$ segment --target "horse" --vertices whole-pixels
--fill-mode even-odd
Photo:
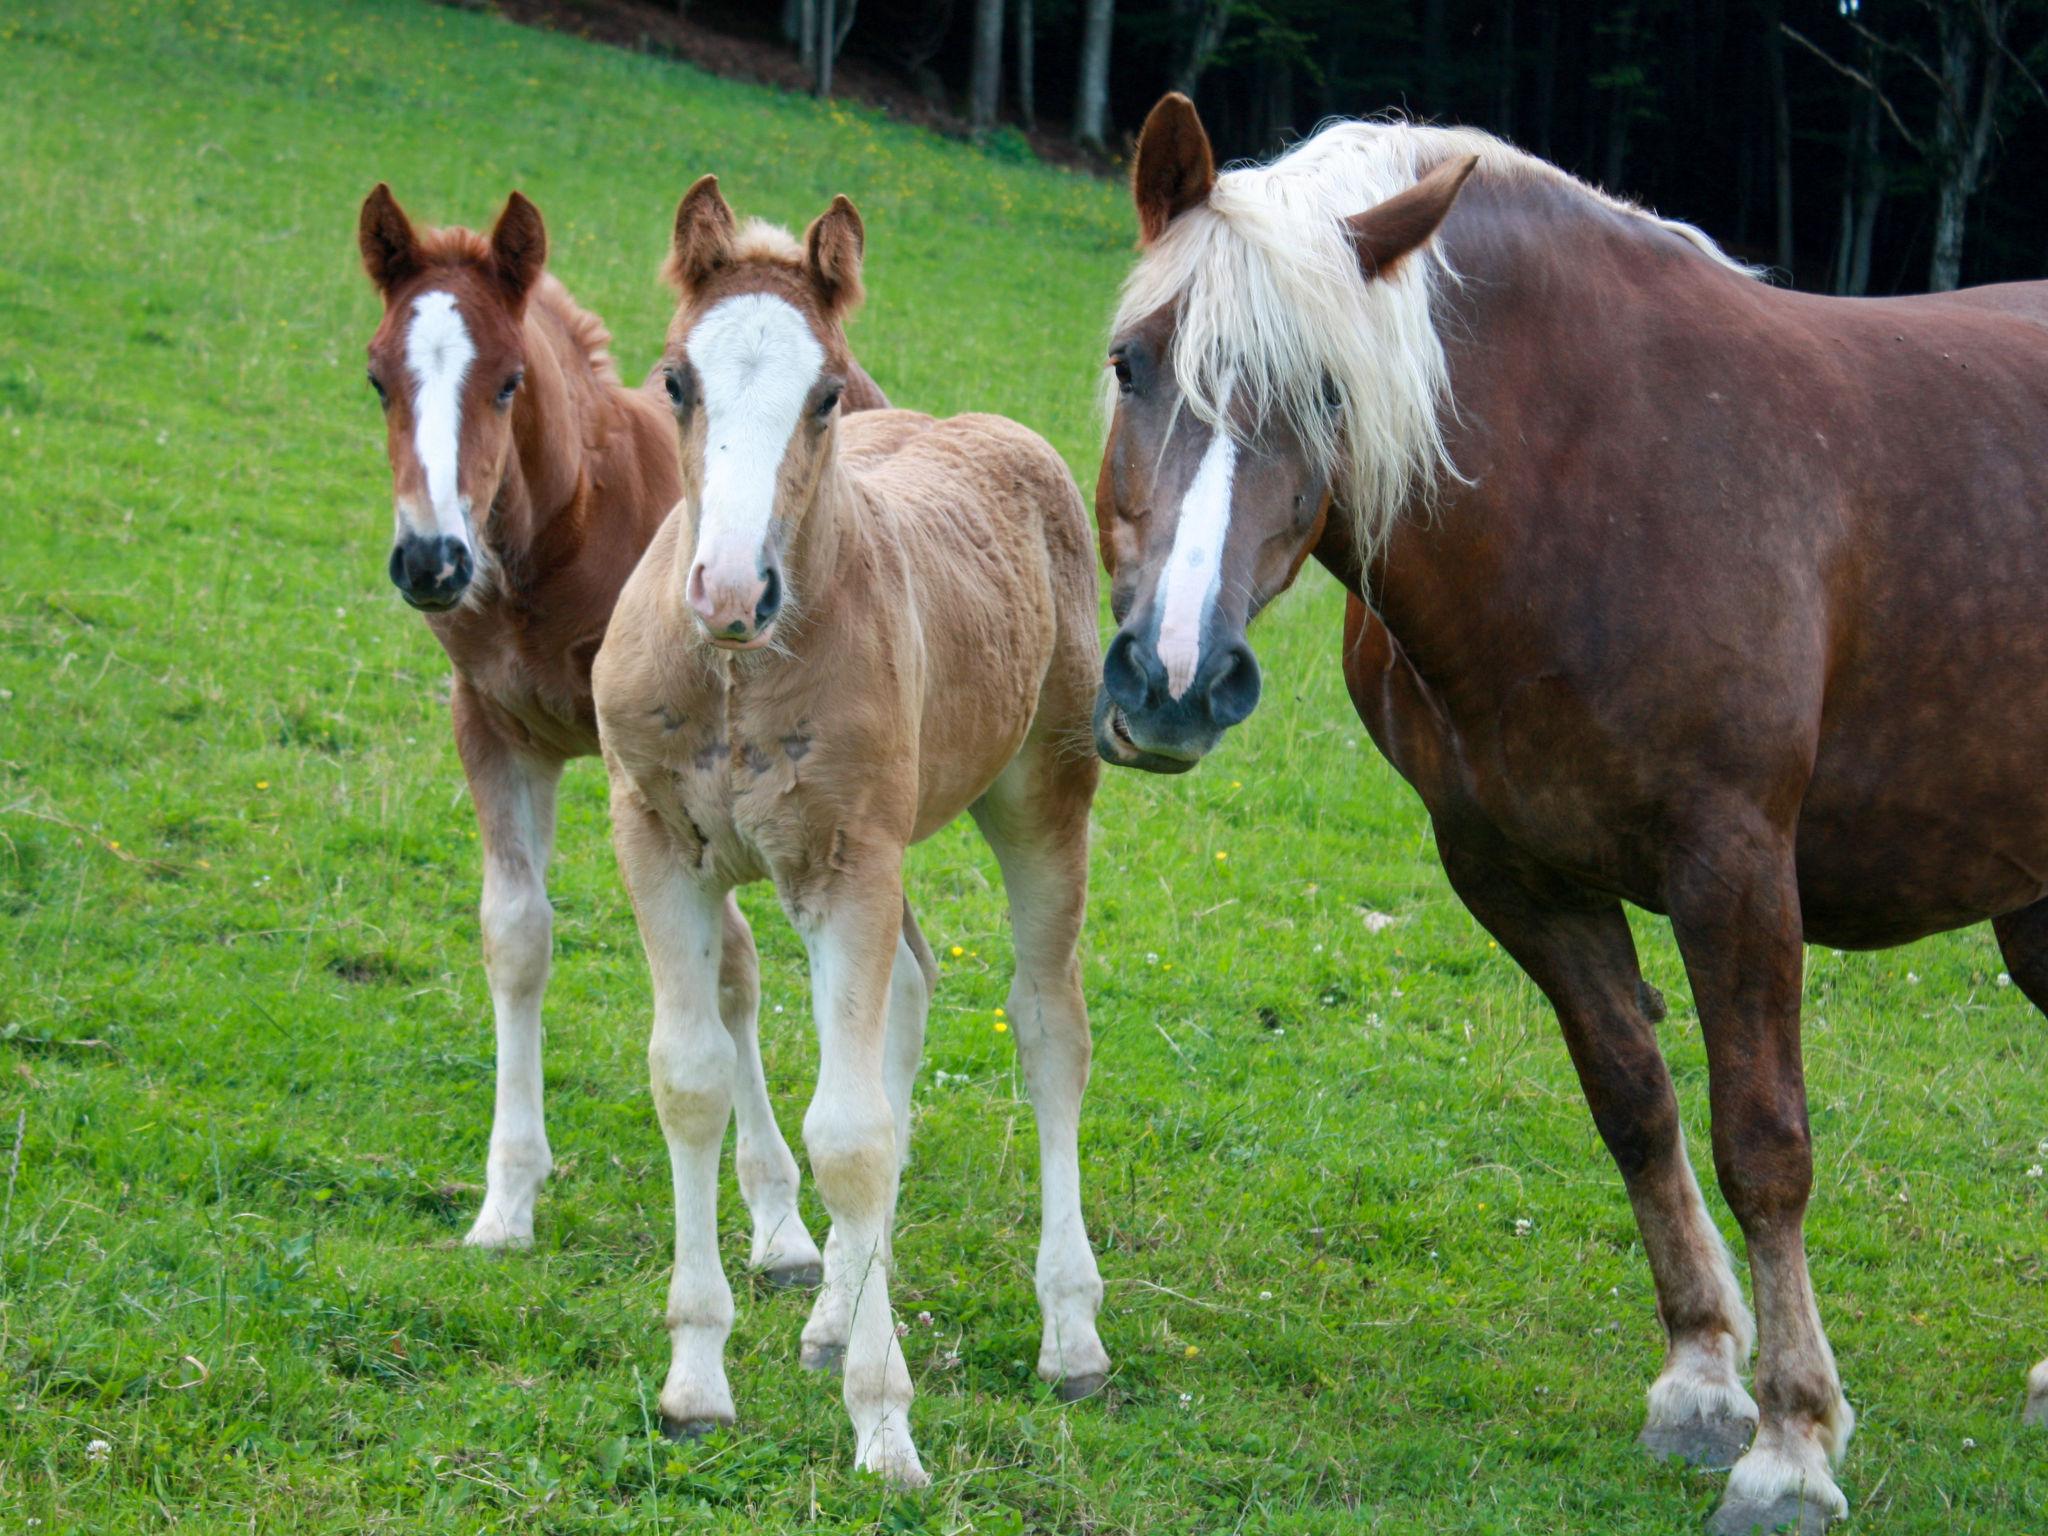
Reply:
[[[540,1010],[550,965],[552,916],[544,881],[553,846],[557,784],[566,761],[598,752],[589,673],[618,592],[681,491],[670,420],[657,380],[635,391],[621,386],[606,330],[546,269],[546,229],[534,204],[513,191],[488,238],[458,227],[420,234],[381,182],[361,206],[358,235],[363,263],[384,304],[368,353],[368,379],[384,410],[397,524],[388,571],[405,602],[421,612],[454,668],[451,708],[455,742],[477,814],[484,865],[480,923],[497,1033],[497,1079],[484,1202],[465,1240],[483,1249],[530,1245],[536,1197],[552,1166],[543,1118]],[[797,1168],[768,1106],[758,1054],[758,968],[745,921],[730,908],[721,1004],[745,1070],[739,1113],[742,1188],[754,1219],[754,1263],[778,1283],[815,1283],[822,1262],[796,1211]],[[873,380],[849,361],[847,409],[887,406]]]
[[[1043,1215],[1035,1283],[1044,1318],[1038,1372],[1070,1401],[1101,1389],[1110,1365],[1095,1326],[1103,1291],[1080,1207],[1077,1129],[1092,1047],[1076,948],[1086,900],[1088,817],[1099,772],[1088,725],[1100,667],[1095,569],[1085,509],[1070,471],[1042,438],[1001,416],[845,415],[845,320],[862,300],[863,221],[841,196],[797,239],[757,223],[743,230],[708,177],[679,206],[667,273],[679,300],[662,361],[683,463],[684,494],[623,591],[593,675],[617,855],[653,974],[650,1086],[673,1165],[677,1224],[666,1319],[673,1351],[659,1406],[670,1437],[691,1438],[736,1417],[722,1359],[734,1305],[718,1256],[716,1178],[735,1065],[731,1037],[717,1022],[723,907],[735,885],[769,879],[808,951],[820,1070],[802,1128],[817,1188],[831,1218],[822,1288],[800,1338],[805,1367],[841,1368],[857,1466],[904,1487],[928,1482],[910,1433],[911,1380],[892,1320],[887,1280],[913,1084],[936,968],[903,892],[904,850],[968,811],[995,853],[1008,899],[1017,959],[1007,1007],[1039,1129]]]
[[[1651,1266],[1668,1352],[1649,1396],[1644,1445],[1731,1472],[1712,1529],[1821,1528],[1848,1510],[1832,1473],[1854,1427],[1810,1283],[1802,1229],[1813,1165],[1800,1050],[1802,942],[1874,949],[1988,919],[2024,995],[2048,1008],[2048,806],[2039,787],[2048,721],[2048,283],[1890,300],[1838,300],[1772,288],[1694,229],[1613,198],[1483,132],[1386,122],[1331,125],[1270,164],[1219,173],[1193,105],[1173,94],[1146,121],[1132,173],[1141,249],[1115,310],[1097,511],[1116,622],[1095,715],[1098,751],[1111,765],[1184,772],[1256,707],[1261,677],[1245,628],[1313,556],[1349,591],[1342,664],[1357,714],[1426,807],[1452,888],[1552,1003],[1599,1132],[1622,1174]],[[1747,1241],[1760,1335],[1753,1401],[1740,1379],[1757,1332],[1692,1172],[1622,902],[1669,917],[1691,984],[1709,1060],[1714,1172]],[[2048,1421],[2048,1361],[2032,1371],[2026,1417]]]

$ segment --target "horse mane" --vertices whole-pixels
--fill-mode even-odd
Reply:
[[[1269,164],[1234,167],[1220,174],[1207,202],[1181,213],[1142,255],[1122,288],[1112,330],[1119,335],[1169,305],[1178,317],[1172,364],[1185,406],[1214,431],[1234,406],[1287,419],[1354,518],[1361,550],[1375,551],[1404,507],[1458,473],[1445,445],[1442,422],[1451,408],[1447,360],[1433,315],[1441,287],[1459,280],[1437,241],[1374,281],[1362,281],[1345,219],[1405,190],[1438,164],[1476,155],[1475,180],[1560,186],[1613,213],[1671,232],[1718,265],[1754,276],[1698,229],[1614,197],[1482,130],[1378,120],[1331,123]],[[1105,379],[1105,405],[1114,407],[1114,386]]]
[[[581,307],[553,272],[544,271],[528,297],[529,312],[539,307],[563,329],[572,346],[580,352],[594,380],[615,386],[622,383],[610,350],[613,341],[607,327],[595,314]],[[419,258],[423,266],[471,266],[489,268],[492,257],[488,238],[461,225],[429,230],[419,241]]]

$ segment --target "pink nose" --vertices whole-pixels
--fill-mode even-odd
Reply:
[[[711,575],[701,560],[693,565],[686,589],[686,601],[708,634],[717,639],[747,640],[767,629],[774,621],[781,604],[781,581],[773,566],[765,573],[736,576],[729,571]]]

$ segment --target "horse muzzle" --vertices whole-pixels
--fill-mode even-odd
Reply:
[[[1248,717],[1259,699],[1260,675],[1257,661],[1242,637],[1207,646],[1190,685],[1175,697],[1169,686],[1167,671],[1152,640],[1127,628],[1118,632],[1105,657],[1103,682],[1094,713],[1094,737],[1099,755],[1109,764],[1162,773],[1184,773],[1216,746],[1225,731]]]
[[[420,536],[406,535],[395,544],[390,558],[389,575],[405,601],[416,609],[429,613],[444,612],[460,604],[474,577],[474,561],[470,549],[462,539],[438,535]]]

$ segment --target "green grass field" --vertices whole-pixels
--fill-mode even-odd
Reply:
[[[600,769],[574,768],[565,786],[547,1064],[556,1173],[530,1254],[494,1258],[457,1246],[479,1194],[492,1090],[473,831],[446,727],[444,658],[385,583],[389,481],[360,355],[377,310],[353,252],[356,205],[380,177],[422,218],[485,222],[515,184],[548,215],[558,273],[612,324],[629,378],[652,362],[668,307],[653,278],[676,196],[713,169],[740,210],[800,221],[844,189],[867,216],[872,300],[853,343],[901,404],[1003,410],[1046,432],[1093,485],[1092,377],[1132,221],[1116,187],[981,155],[842,107],[821,107],[465,13],[407,4],[12,2],[0,21],[0,1053],[0,1532],[1303,1531],[1638,1533],[1691,1530],[1719,1479],[1649,1464],[1631,1444],[1661,1348],[1640,1244],[1545,1007],[1447,892],[1419,809],[1351,717],[1336,666],[1340,598],[1316,575],[1259,632],[1268,702],[1195,777],[1104,783],[1086,966],[1099,1052],[1082,1150],[1117,1377],[1107,1399],[1063,1408],[1034,1379],[1035,1150],[1008,1036],[993,1029],[1009,953],[992,863],[969,830],[951,829],[914,855],[911,892],[944,963],[899,1225],[897,1305],[936,1319],[910,1341],[929,1494],[897,1496],[855,1476],[837,1386],[795,1368],[804,1298],[746,1290],[729,1356],[740,1426],[685,1449],[650,1438],[670,1216],[666,1158],[645,1094],[646,971],[607,844]],[[2023,1372],[2048,1345],[2046,1024],[2008,987],[1983,930],[1888,955],[1811,954],[1806,1035],[1819,1175],[1810,1229],[1816,1287],[1862,1428],[1841,1475],[1862,1531],[2013,1533],[2048,1525],[2048,1439],[2018,1428]],[[797,943],[759,890],[771,1082],[794,1132],[813,1068]],[[1664,1035],[1698,1147],[1705,1146],[1703,1052],[1668,933],[1643,922],[1645,969],[1674,1005]],[[739,1273],[746,1221],[727,1176],[725,1259]]]

